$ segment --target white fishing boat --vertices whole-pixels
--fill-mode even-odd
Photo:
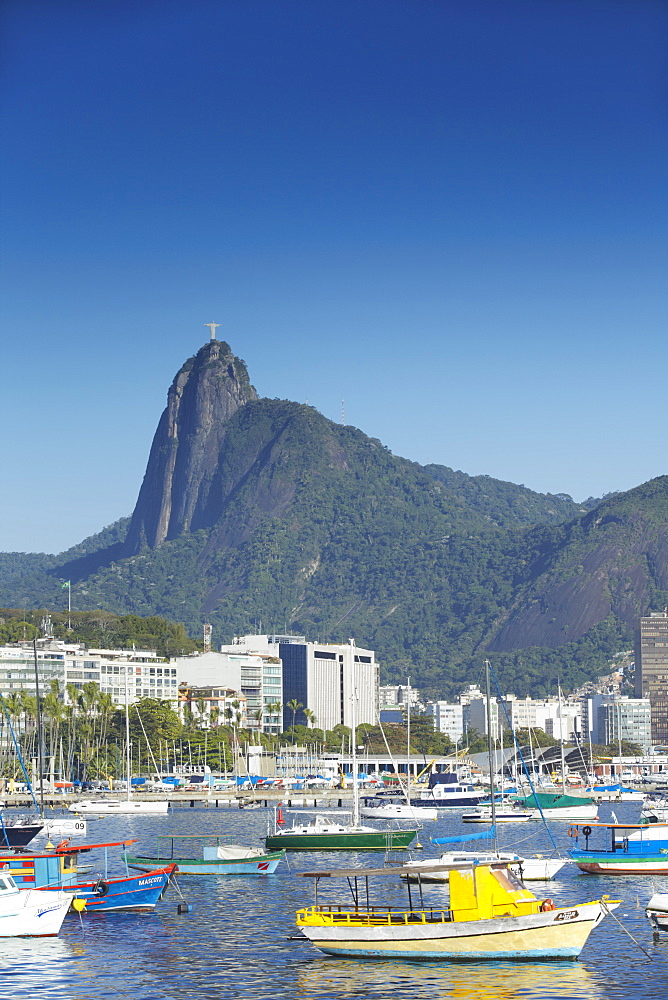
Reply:
[[[41,890],[29,889],[21,891],[17,886],[12,876],[0,870],[0,938],[19,937],[45,937],[58,935],[65,916],[74,898],[74,893],[57,890]]]
[[[525,857],[512,852],[496,851],[453,851],[441,854],[438,858],[410,861],[405,863],[405,867],[416,869],[415,874],[406,877],[416,882],[419,876],[423,882],[448,883],[448,871],[429,871],[424,873],[420,870],[438,865],[454,866],[460,864],[468,865],[475,864],[492,864],[498,862],[506,862],[510,868],[522,882],[531,881],[551,881],[563,866],[570,862],[566,859],[545,857],[540,855]]]
[[[317,948],[329,955],[359,958],[382,959],[482,961],[574,959],[578,957],[591,932],[621,901],[606,898],[556,907],[551,899],[539,899],[508,870],[506,863],[449,869],[449,907],[425,906],[421,888],[419,906],[414,906],[409,890],[408,906],[404,909],[370,903],[369,878],[412,874],[410,867],[305,872],[300,874],[315,880],[315,905],[297,911],[296,926]],[[340,902],[324,903],[317,898],[322,879],[346,878],[353,898],[349,906]]]

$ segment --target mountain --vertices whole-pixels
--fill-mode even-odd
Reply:
[[[407,672],[432,694],[452,693],[467,679],[474,680],[484,654],[493,651],[506,687],[521,694],[546,690],[557,675],[567,688],[606,668],[608,657],[630,644],[634,618],[663,598],[666,569],[666,478],[629,492],[578,506],[567,494],[545,495],[485,476],[471,477],[443,466],[422,466],[393,454],[356,428],[331,422],[310,406],[279,399],[258,399],[245,367],[224,342],[211,341],[186,362],[172,384],[156,433],[134,513],[60,556],[0,554],[0,606],[62,606],[61,580],[72,580],[72,601],[81,610],[101,607],[118,614],[161,615],[185,624],[197,636],[204,621],[212,621],[215,641],[229,641],[234,634],[256,631],[297,632],[322,641],[341,641],[352,635],[379,651],[386,679],[401,680]]]
[[[226,439],[231,418],[247,403],[258,398],[250,383],[245,364],[234,356],[226,342],[210,341],[182,367],[169,389],[167,406],[161,417],[151,448],[147,469],[121,554],[125,557],[135,554],[145,545],[153,549],[166,540],[215,524],[225,489],[223,462],[227,452]]]
[[[633,630],[640,615],[668,604],[668,476],[663,476],[602,503],[593,511],[564,525],[535,529],[526,535],[525,566],[518,578],[515,600],[503,625],[488,645],[489,650],[510,650],[538,644],[555,648],[572,639],[578,639],[596,625],[612,616]]]

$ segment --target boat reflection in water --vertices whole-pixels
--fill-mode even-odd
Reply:
[[[447,963],[426,966],[414,963],[393,961],[380,964],[322,959],[308,964],[301,972],[296,982],[296,995],[305,1000],[318,1000],[322,998],[363,996],[367,1000],[380,1000],[392,995],[419,1000],[432,1000],[443,997],[449,1000],[525,1000],[530,997],[534,1000],[595,1000],[609,996],[605,981],[601,981],[580,963],[486,963],[482,965]]]

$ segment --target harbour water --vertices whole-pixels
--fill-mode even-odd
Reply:
[[[562,903],[600,897],[604,892],[624,902],[615,915],[652,958],[646,956],[610,916],[593,932],[579,962],[485,964],[366,962],[325,958],[306,941],[295,940],[294,911],[312,901],[312,881],[296,877],[296,872],[321,868],[382,864],[382,854],[290,854],[273,876],[262,878],[180,877],[179,884],[193,912],[177,914],[178,895],[170,889],[153,914],[68,915],[59,939],[0,939],[0,998],[38,998],[42,1000],[162,1000],[168,998],[268,998],[340,1000],[361,997],[369,1000],[454,998],[470,1000],[535,1000],[617,998],[664,1000],[668,990],[668,933],[656,944],[643,909],[653,891],[668,890],[668,878],[608,878],[583,875],[569,864],[553,883],[532,883],[533,891]],[[270,815],[269,811],[178,809],[163,817],[97,819],[88,823],[88,843],[137,837],[140,852],[151,853],[158,833],[224,833],[230,840],[259,846]],[[547,853],[551,845],[540,824],[502,829],[502,843],[519,851]],[[426,825],[421,837],[425,855],[437,854],[428,838],[467,831],[454,815]],[[560,849],[571,847],[565,823],[551,826]],[[425,887],[425,902],[444,899],[442,886]],[[344,886],[333,885],[326,898],[345,898]],[[396,900],[405,899],[404,890],[395,885]],[[617,809],[620,820],[631,816]]]

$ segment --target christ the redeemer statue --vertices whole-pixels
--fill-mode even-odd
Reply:
[[[210,337],[211,341],[216,340],[215,329],[222,324],[214,323],[208,323],[204,325],[210,328]]]

